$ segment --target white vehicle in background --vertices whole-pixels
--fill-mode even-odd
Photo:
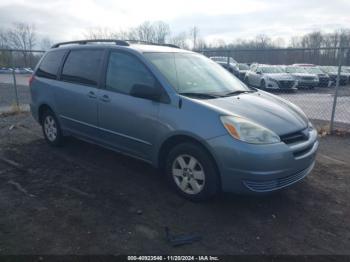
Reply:
[[[239,70],[237,61],[235,60],[231,57],[230,56],[228,60],[228,57],[220,56],[214,56],[209,58],[219,64],[226,69],[231,73],[237,77],[239,78]]]
[[[329,87],[332,83],[332,81],[329,75],[324,72],[317,66],[305,66],[307,67],[303,67],[308,73],[315,74],[318,76],[319,80],[319,87]]]
[[[261,64],[252,64],[250,68],[245,75],[245,84],[262,89],[288,90],[292,91],[297,89],[298,84],[293,77],[283,71],[280,66],[276,66]]]
[[[312,89],[318,86],[319,84],[319,79],[317,75],[317,74],[312,73],[308,73],[303,67],[297,66],[284,66],[284,71],[289,74],[293,76],[298,82],[298,88],[308,88]]]
[[[336,66],[320,66],[319,68],[324,72],[328,74],[329,75],[333,85],[335,85],[337,80],[338,74],[338,67]],[[345,73],[342,71],[340,75],[340,80],[339,84],[342,85],[342,86],[347,84],[349,80],[349,76]]]
[[[246,73],[250,68],[248,64],[242,63],[238,63],[239,75],[239,79],[242,81],[244,81]]]

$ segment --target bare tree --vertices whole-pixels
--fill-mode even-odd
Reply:
[[[187,36],[186,32],[183,32],[171,37],[170,36],[169,43],[179,46],[181,48],[185,49],[189,49],[188,42],[187,44],[188,38],[188,34]]]
[[[157,43],[163,44],[165,43],[167,38],[170,34],[170,29],[169,25],[161,21],[159,21],[154,23],[153,24],[153,28],[155,37],[154,41]]]
[[[199,28],[196,26],[194,26],[194,27],[190,29],[190,34],[192,41],[192,48],[194,51],[197,47],[197,41],[199,33]]]
[[[43,38],[42,38],[40,43],[40,47],[42,50],[46,50],[50,49],[53,44],[52,40],[50,38],[46,37],[45,37]]]
[[[34,47],[36,43],[36,30],[34,25],[30,25],[23,23],[14,23],[12,28],[9,29],[7,33],[8,41],[10,47],[23,50],[22,52],[24,60],[24,65],[26,66],[30,65],[31,67],[31,62],[32,54],[27,52],[28,51],[34,48]]]
[[[93,27],[95,28],[90,28],[84,33],[84,37],[88,39],[108,39],[113,38],[114,33],[108,28],[104,27]]]

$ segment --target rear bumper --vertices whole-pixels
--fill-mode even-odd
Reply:
[[[39,121],[39,116],[38,109],[34,104],[30,104],[30,110],[33,117],[38,123]]]
[[[207,140],[212,150],[219,167],[221,177],[222,189],[225,192],[230,192],[246,194],[257,194],[275,191],[291,185],[301,180],[311,172],[315,162],[315,157],[318,147],[317,132],[312,129],[308,140],[300,143],[288,145],[282,142],[281,143],[266,145],[257,145],[249,144],[235,140],[229,135],[219,137]]]

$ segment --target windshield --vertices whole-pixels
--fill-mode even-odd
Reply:
[[[231,92],[242,91],[252,91],[248,87],[221,66],[209,59],[201,55],[192,53],[145,53],[144,56],[150,60],[166,78],[171,85],[176,89],[178,93],[192,93],[201,94],[224,95]]]
[[[295,66],[296,67],[286,67],[286,72],[289,73],[307,73],[307,72],[304,68]]]
[[[304,67],[304,68],[308,73],[317,74],[321,74],[323,73],[322,70],[316,67]]]
[[[249,70],[249,66],[245,64],[238,64],[239,69],[242,70]]]
[[[260,67],[262,73],[273,73],[271,74],[278,73],[284,73],[282,69],[279,67]]]
[[[337,72],[336,68],[334,68],[331,66],[323,66],[322,69],[323,70],[328,73],[332,73]]]

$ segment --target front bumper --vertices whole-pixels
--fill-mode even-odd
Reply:
[[[292,144],[279,143],[266,145],[257,145],[245,143],[234,139],[230,136],[226,135],[214,138],[207,141],[217,162],[221,176],[222,190],[225,192],[230,192],[246,194],[272,192],[291,185],[301,180],[311,172],[315,162],[315,157],[318,147],[317,134],[316,130],[309,131],[309,138],[305,141]]]
[[[291,90],[295,90],[297,87],[297,82],[292,80],[267,80],[266,85],[267,88],[270,89],[276,89]]]
[[[317,87],[319,85],[319,81],[309,80],[298,80],[298,88],[302,88]]]

